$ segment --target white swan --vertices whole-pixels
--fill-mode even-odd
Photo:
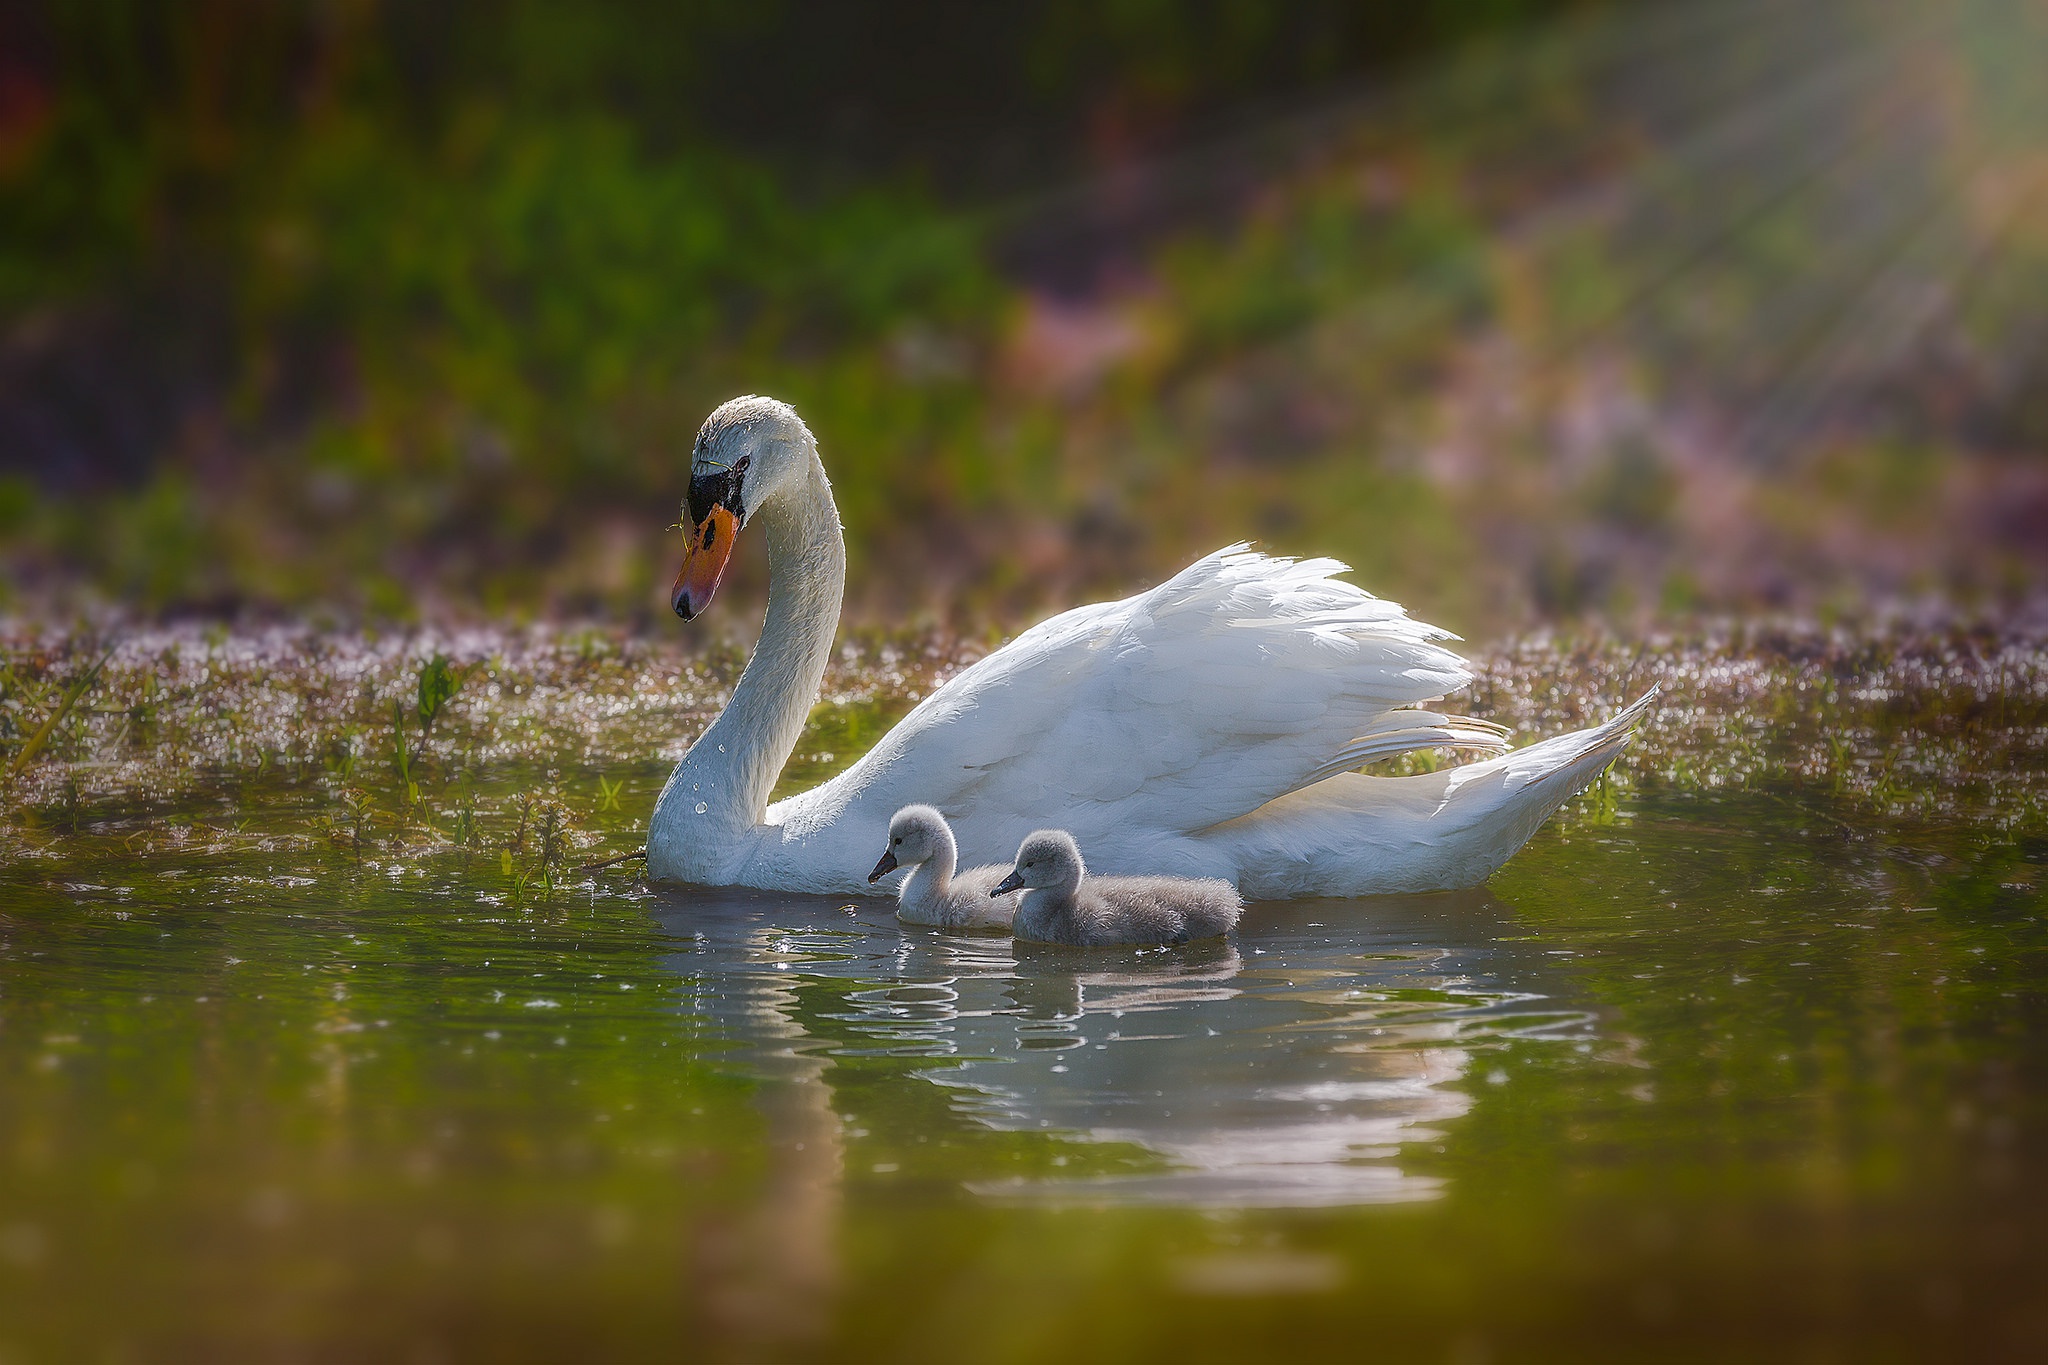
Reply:
[[[1003,856],[1030,832],[1056,820],[1087,845],[1097,871],[1221,877],[1251,899],[1420,891],[1480,884],[1621,750],[1654,692],[1596,728],[1553,738],[1485,762],[1399,779],[1350,772],[1368,761],[1428,747],[1504,750],[1500,726],[1413,708],[1468,684],[1466,663],[1435,642],[1453,637],[1338,579],[1341,563],[1270,558],[1237,544],[1203,558],[1162,585],[1124,600],[1073,609],[1039,624],[936,689],[860,760],[824,785],[769,806],[771,787],[798,739],[827,667],[845,580],[845,551],[836,508],[812,435],[787,404],[750,396],[718,407],[696,437],[686,512],[691,538],[672,601],[686,621],[710,603],[738,530],[758,523],[767,535],[770,587],[763,634],[726,707],[677,764],[653,811],[646,853],[655,879],[833,894],[873,894],[863,877],[896,809],[924,802],[944,811],[969,862]]]
[[[1243,910],[1239,896],[1230,883],[1218,879],[1156,876],[1089,877],[1076,841],[1063,830],[1040,830],[1027,837],[1018,850],[1013,870],[987,893],[993,898],[1021,888],[1026,890],[1014,912],[1011,929],[1016,940],[1075,946],[1168,945],[1221,936],[1236,926]]]

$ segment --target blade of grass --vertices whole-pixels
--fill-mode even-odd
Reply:
[[[67,691],[57,707],[43,723],[29,736],[10,764],[8,775],[10,781],[19,776],[45,744],[51,735],[90,688],[105,665],[112,656],[114,650],[111,646]]]

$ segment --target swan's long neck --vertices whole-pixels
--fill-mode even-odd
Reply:
[[[765,527],[770,570],[769,595],[762,635],[726,707],[679,763],[657,809],[656,823],[689,828],[700,818],[720,834],[760,824],[775,781],[797,742],[822,681],[836,630],[845,581],[845,549],[837,511],[827,480],[813,452],[803,482],[761,507],[754,520]]]

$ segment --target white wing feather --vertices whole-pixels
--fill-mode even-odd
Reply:
[[[934,804],[953,818],[964,849],[993,852],[1050,819],[1070,830],[1084,847],[1106,835],[1185,835],[1246,814],[1269,801],[1374,759],[1434,745],[1500,752],[1506,732],[1486,723],[1409,708],[1462,688],[1472,677],[1463,660],[1435,642],[1457,637],[1407,616],[1403,608],[1332,577],[1346,568],[1332,559],[1275,559],[1238,544],[1209,555],[1154,589],[1121,601],[1078,608],[1041,623],[953,678],[920,705],[860,762],[824,786],[772,806],[767,819],[792,835],[855,815],[886,820],[895,807],[915,801]]]

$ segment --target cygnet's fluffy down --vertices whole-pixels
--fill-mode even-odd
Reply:
[[[889,845],[867,880],[871,885],[900,866],[912,870],[898,887],[898,918],[904,922],[958,929],[1008,929],[1015,909],[1015,900],[994,897],[993,889],[1009,870],[1001,865],[978,866],[956,874],[957,848],[953,834],[941,813],[928,805],[911,805],[897,811],[890,822]]]
[[[1087,878],[1078,846],[1067,832],[1049,830],[1033,833],[1021,844],[1014,869],[989,893],[993,896],[1021,887],[1027,889],[1010,925],[1016,939],[1079,946],[1176,944],[1224,934],[1237,924],[1243,907],[1235,888],[1223,880],[1156,876]]]

